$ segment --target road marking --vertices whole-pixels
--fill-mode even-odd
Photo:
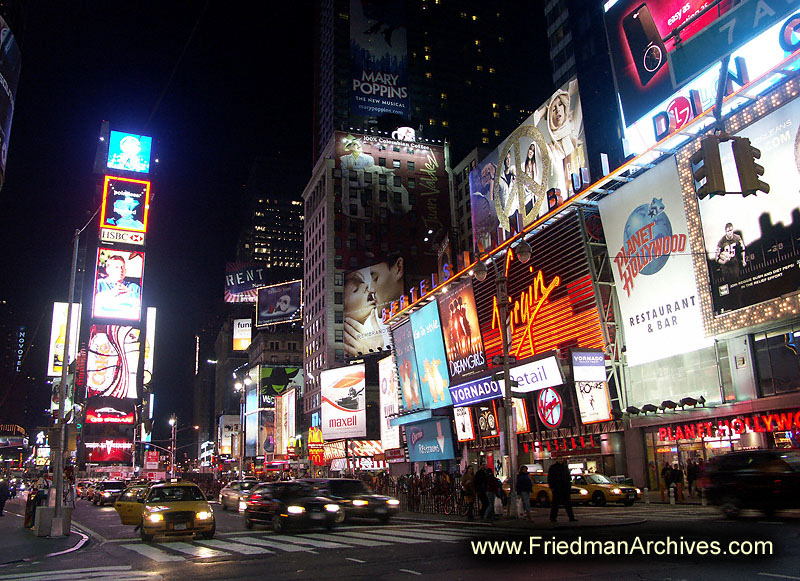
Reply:
[[[362,564],[366,562],[366,561],[355,558],[349,557],[347,557],[346,560],[349,560],[358,563]]]
[[[800,580],[800,577],[785,575],[779,574],[775,574],[763,572],[759,572],[758,575],[776,578],[785,579],[796,580]]]
[[[224,552],[205,547],[198,546],[183,542],[172,542],[168,543],[159,543],[159,545],[167,547],[172,550],[174,550],[200,558],[210,558],[228,556],[229,553]]]
[[[121,547],[128,549],[157,562],[166,562],[185,561],[184,557],[169,554],[166,552],[150,545],[142,544],[122,544]]]
[[[252,537],[240,537],[235,540],[239,543],[243,543],[267,547],[287,552],[313,552],[313,549],[306,547],[299,546],[289,543],[283,543],[267,539]]]
[[[285,542],[311,546],[319,548],[351,548],[351,546],[346,544],[336,542],[332,542],[310,538],[303,536],[292,537],[284,535],[271,535],[267,538],[279,540]]]
[[[422,573],[415,571],[407,569],[399,569],[400,572],[402,572],[420,576],[422,575]]]
[[[114,566],[74,569],[72,570],[58,570],[57,579],[122,579],[145,578],[143,577],[131,577],[131,575],[144,575],[148,578],[152,578],[151,573],[132,571],[132,566]],[[18,580],[33,581],[41,579],[46,579],[50,580],[54,578],[54,571],[46,571],[48,572],[29,573],[0,576],[0,580]]]
[[[198,541],[199,544],[217,549],[226,550],[248,555],[273,553],[273,551],[267,549],[246,544],[241,544],[233,542],[215,539],[213,540],[206,540]]]
[[[410,538],[396,535],[392,535],[391,539],[387,539],[386,537],[379,533],[341,531],[337,533],[337,537],[344,536],[349,537],[354,537],[360,539],[395,542],[405,544],[415,544],[425,542],[430,542],[430,539]]]
[[[353,545],[368,547],[386,546],[391,543],[349,537],[344,538],[337,534],[315,533],[304,537],[305,538],[311,537],[315,539],[339,541]]]
[[[443,533],[414,531],[407,531],[400,530],[396,531],[391,531],[394,539],[397,535],[407,537],[425,539],[431,541],[459,541],[475,536],[474,534],[466,533],[456,533],[448,531]]]

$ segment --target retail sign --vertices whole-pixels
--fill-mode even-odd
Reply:
[[[124,230],[118,230],[107,228],[100,228],[100,242],[114,244],[116,243],[143,246],[145,242],[145,234],[142,232],[136,232]]]
[[[517,394],[522,394],[560,385],[564,383],[561,367],[554,351],[549,353],[521,365],[511,368],[509,373],[512,380],[511,392]]]
[[[454,407],[466,406],[502,397],[504,394],[502,385],[491,377],[485,377],[456,386],[452,386],[449,388]]]
[[[613,258],[612,268],[622,319],[628,364],[634,366],[693,351],[711,345],[714,340],[705,338],[701,306],[694,274],[693,258],[689,250],[689,231],[685,214],[681,184],[675,159],[671,157],[597,203],[609,251]]]
[[[348,454],[351,457],[372,457],[382,455],[384,452],[380,441],[372,440],[347,440]]]
[[[575,388],[581,420],[583,424],[588,424],[612,420],[610,396],[606,379],[605,356],[602,351],[591,351],[571,350],[571,358]]]
[[[658,427],[659,441],[674,441],[687,439],[727,437],[732,435],[752,432],[759,433],[800,429],[800,411],[794,411],[764,414],[754,414],[717,420]]]
[[[674,51],[667,53],[673,85],[678,86],[689,80],[717,61],[730,54],[735,50],[768,28],[782,20],[796,9],[796,3],[788,0],[751,0],[741,2],[713,23],[688,40],[677,45]],[[794,32],[794,28],[789,31],[790,37]]]
[[[410,461],[417,462],[453,459],[455,456],[452,441],[452,433],[449,418],[438,418],[405,427]]]
[[[537,412],[540,420],[547,428],[552,429],[559,427],[562,420],[564,407],[562,399],[558,392],[551,388],[547,388],[540,391],[537,398]]]
[[[145,451],[145,469],[152,469],[150,470],[158,469],[159,465],[159,455],[158,451]]]
[[[321,466],[325,464],[324,455],[324,442],[321,428],[315,427],[310,427],[308,433],[308,451],[310,463],[315,466]]]

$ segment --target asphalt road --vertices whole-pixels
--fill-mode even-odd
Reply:
[[[218,535],[211,541],[182,538],[143,543],[131,526],[122,526],[112,507],[95,507],[80,500],[73,519],[92,535],[92,541],[79,551],[11,568],[0,569],[0,580],[77,579],[111,579],[122,581],[139,579],[196,580],[229,579],[405,579],[417,577],[443,579],[629,579],[800,579],[800,518],[792,513],[769,521],[756,513],[736,521],[725,520],[715,509],[693,506],[580,507],[575,511],[582,524],[597,523],[577,529],[548,526],[545,509],[537,509],[535,525],[524,528],[505,528],[503,524],[470,526],[461,522],[425,522],[397,519],[385,527],[368,521],[345,525],[332,532],[322,530],[277,536],[265,526],[246,531],[240,515],[215,507]],[[643,522],[626,526],[616,525],[634,514]],[[758,555],[732,556],[733,551],[770,552]],[[702,549],[720,554],[697,555]],[[618,554],[627,547],[634,555]],[[593,554],[574,555],[575,550]]]

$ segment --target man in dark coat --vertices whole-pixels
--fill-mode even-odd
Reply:
[[[552,500],[550,514],[550,520],[553,524],[557,522],[558,509],[560,505],[563,505],[570,522],[574,522],[577,520],[574,516],[572,508],[570,496],[571,488],[571,480],[568,468],[559,457],[550,467],[548,473],[548,485],[552,493]]]
[[[482,466],[477,472],[475,476],[475,489],[479,503],[479,518],[484,518],[489,504],[489,500],[487,492],[488,478],[487,470],[485,466]],[[493,497],[490,501],[494,502]]]

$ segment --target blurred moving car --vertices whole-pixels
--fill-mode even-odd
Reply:
[[[303,479],[302,481],[310,484],[316,493],[329,498],[339,503],[343,509],[339,514],[339,522],[343,522],[348,518],[370,518],[377,519],[382,525],[390,522],[391,518],[399,512],[399,500],[390,496],[376,494],[366,483],[358,479],[336,478],[318,478],[316,479]]]
[[[81,480],[76,483],[76,494],[77,498],[83,498],[85,493],[92,483],[92,481],[88,480]]]
[[[584,473],[582,474],[573,475],[572,479],[575,486],[587,490],[590,502],[598,506],[602,506],[609,502],[619,502],[626,506],[631,506],[641,495],[641,490],[636,487],[618,484],[614,482],[605,475],[599,474]]]
[[[724,514],[729,518],[737,518],[743,509],[755,509],[761,511],[771,518],[778,509],[800,509],[800,451],[771,449],[769,450],[752,450],[731,452],[714,458],[707,463],[705,473],[697,482],[699,488],[703,489],[710,503],[720,506]]]
[[[123,481],[110,480],[98,482],[92,491],[91,504],[103,506],[107,503],[114,503],[126,487]]]
[[[256,522],[269,522],[276,533],[284,532],[292,528],[308,528],[318,526],[333,529],[339,521],[340,505],[329,498],[318,495],[309,483],[298,481],[281,481],[257,485],[245,498],[244,520],[246,528],[251,529]]]
[[[206,540],[214,537],[216,529],[214,514],[212,509],[201,489],[193,482],[169,482],[150,486],[145,492],[132,486],[129,495],[122,496],[115,504],[115,508],[119,514],[123,524],[140,526],[141,540],[151,542],[155,535],[175,536],[179,535],[198,534]]]
[[[244,510],[244,496],[255,486],[259,484],[259,481],[254,479],[246,479],[242,480],[235,480],[230,482],[220,491],[218,501],[224,511],[230,508],[240,511]]]
[[[544,507],[550,506],[552,500],[552,492],[547,482],[547,473],[539,472],[529,474],[532,482],[531,503]],[[585,489],[574,486],[572,486],[570,497],[572,504],[580,504],[587,503],[590,499],[589,492]]]

